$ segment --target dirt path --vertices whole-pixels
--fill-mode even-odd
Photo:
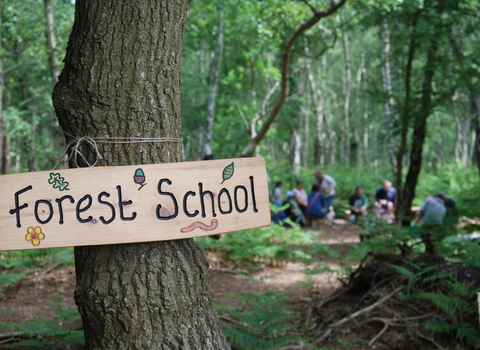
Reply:
[[[28,276],[14,287],[7,288],[6,292],[0,296],[0,322],[22,322],[34,318],[44,318],[55,319],[53,296],[58,292],[63,298],[65,307],[75,311],[74,297],[75,277],[74,266],[65,265],[45,271],[40,270]],[[211,267],[211,288],[217,302],[228,303],[239,303],[236,299],[228,297],[227,293],[248,293],[256,291],[263,292],[271,291],[276,292],[291,292],[293,301],[309,298],[309,289],[300,287],[298,282],[305,281],[305,276],[302,271],[307,267],[303,264],[289,262],[280,266],[274,267],[264,267],[251,273],[247,271],[233,271]],[[353,227],[346,224],[341,220],[337,220],[333,227],[324,227],[323,231],[319,231],[319,241],[331,245],[340,245],[344,243],[354,243],[359,242],[359,232]],[[314,286],[315,293],[320,296],[326,296],[339,286],[335,275],[329,274],[315,275]],[[339,267],[335,260],[329,259],[328,264],[330,268],[335,269]],[[250,279],[244,275],[251,275]]]

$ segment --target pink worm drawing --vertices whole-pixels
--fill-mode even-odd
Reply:
[[[197,221],[193,223],[189,226],[185,228],[182,228],[180,231],[184,233],[193,231],[195,228],[199,228],[203,230],[210,231],[211,231],[217,228],[218,224],[218,222],[216,219],[212,219],[210,225],[207,225],[199,221]]]

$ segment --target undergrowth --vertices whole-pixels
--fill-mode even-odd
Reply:
[[[48,319],[42,315],[37,315],[38,318],[28,320],[20,323],[16,322],[0,322],[0,333],[11,337],[6,339],[9,343],[4,345],[7,348],[20,348],[49,349],[68,349],[71,345],[78,344],[82,344],[85,342],[83,330],[66,329],[65,325],[74,324],[80,322],[80,315],[77,311],[73,311],[69,309],[60,293],[56,292],[52,297],[54,305],[55,315],[54,319]]]

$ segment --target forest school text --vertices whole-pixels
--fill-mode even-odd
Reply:
[[[25,194],[31,191],[35,192],[35,188],[31,184],[13,193],[14,208],[9,210],[9,214],[15,217],[17,229],[22,226],[22,214],[32,210],[36,221],[42,225],[48,224],[51,220],[58,220],[59,225],[63,225],[66,220],[76,220],[65,216],[64,211],[68,206],[75,208],[75,219],[80,223],[95,223],[100,222],[107,225],[118,219],[131,222],[143,214],[129,209],[129,206],[134,204],[132,200],[124,200],[123,186],[117,185],[113,191],[103,191],[94,195],[86,194],[79,199],[76,199],[70,195],[65,195],[54,200],[40,199],[31,202],[25,201]],[[200,216],[204,218],[210,215],[215,218],[219,215],[228,215],[234,212],[243,213],[250,209],[254,213],[258,212],[255,194],[255,180],[253,176],[249,176],[249,186],[237,185],[233,190],[223,187],[217,194],[205,188],[202,182],[198,182],[198,191],[190,190],[177,197],[172,191],[175,185],[172,180],[165,178],[158,181],[157,188],[159,199],[155,209],[155,215],[158,220],[172,220],[181,215],[191,218]],[[95,219],[94,214],[90,209],[95,200],[110,210],[110,215],[102,215]]]

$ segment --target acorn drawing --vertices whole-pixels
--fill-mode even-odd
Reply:
[[[135,183],[140,185],[139,190],[144,186],[147,184],[145,183],[146,177],[142,169],[140,168],[139,168],[135,171],[134,178],[133,176],[134,180]]]

